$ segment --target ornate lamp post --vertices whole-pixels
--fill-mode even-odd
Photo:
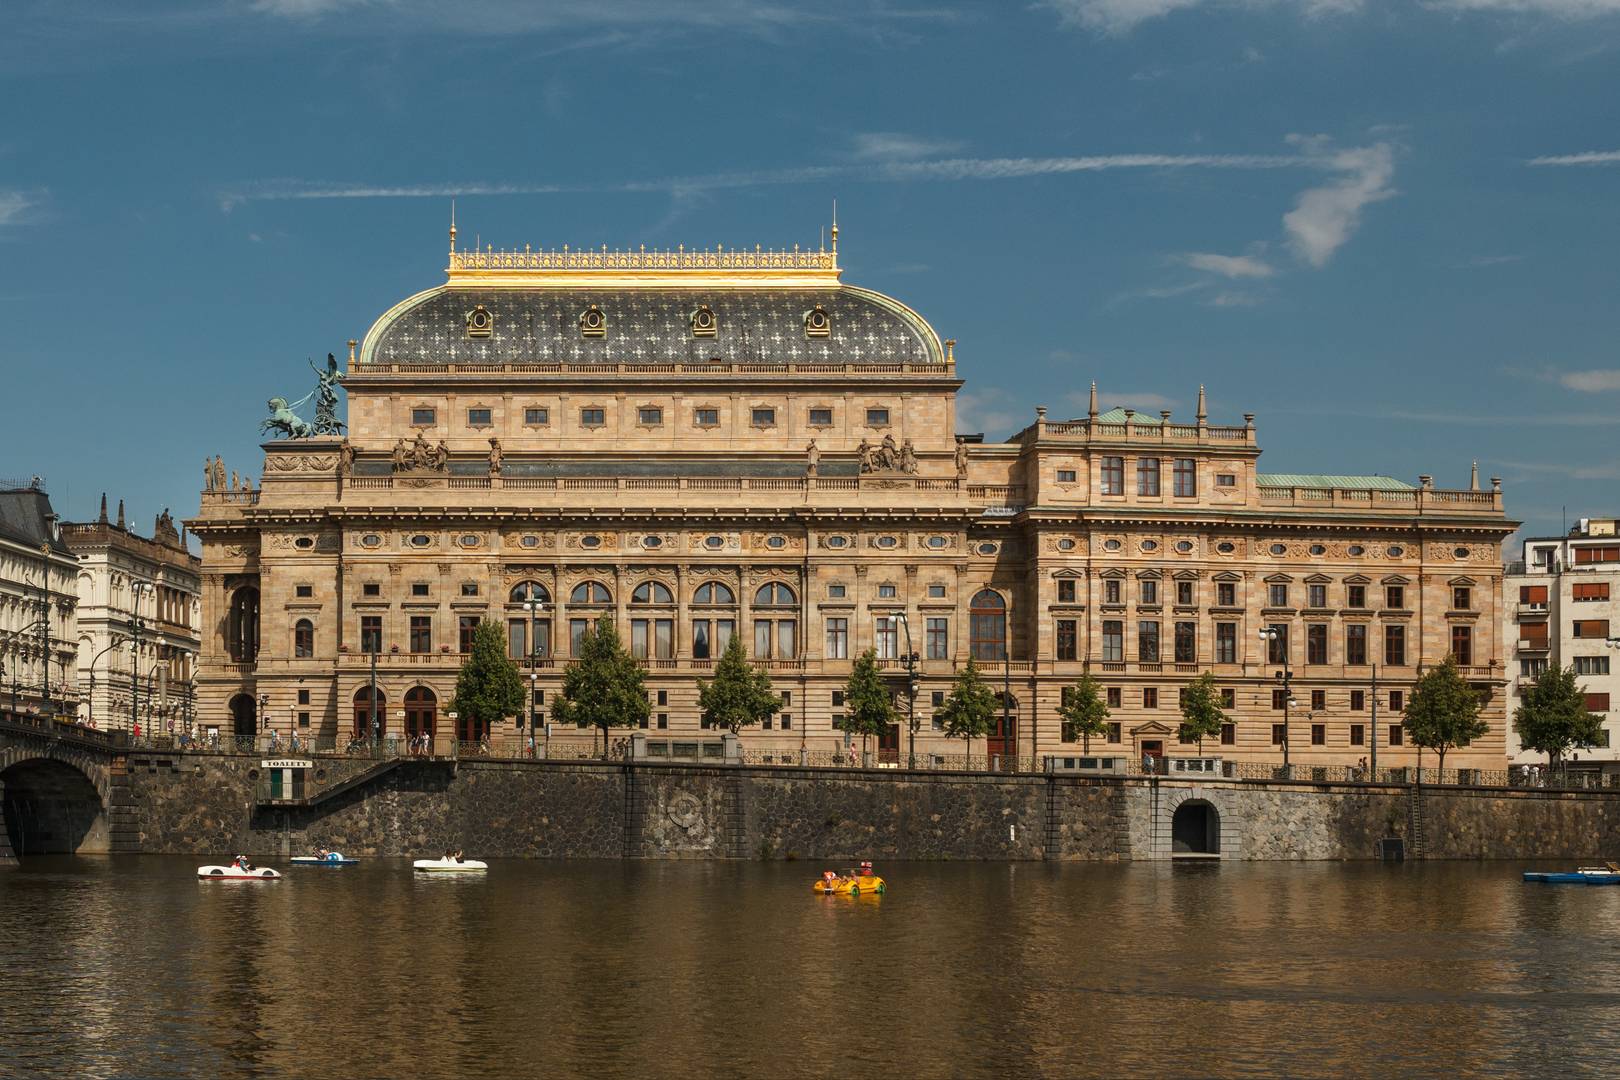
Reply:
[[[111,643],[96,654],[89,665],[89,726],[94,727],[94,709],[96,685],[95,667],[100,658],[119,646],[123,643],[115,634]]]
[[[142,632],[145,625],[141,610],[141,597],[152,588],[150,582],[134,581],[130,585],[133,598],[130,623],[132,650],[131,673],[131,693],[130,710],[132,735],[139,722],[139,665],[141,660],[140,645]]]
[[[896,610],[892,614],[905,629],[906,637],[907,686],[908,708],[908,769],[916,770],[915,745],[915,736],[917,729],[915,702],[918,690],[917,665],[920,656],[913,650],[909,627],[909,621],[904,611]]]
[[[1284,697],[1283,753],[1285,774],[1290,776],[1290,709],[1295,703],[1291,690],[1291,670],[1289,666],[1286,636],[1275,627],[1268,626],[1257,630],[1258,636],[1270,644],[1282,640],[1281,659],[1283,667],[1275,676],[1282,686]]]
[[[545,609],[545,602],[539,596],[537,586],[530,585],[527,590],[525,598],[520,605],[529,612],[530,619],[529,636],[529,698],[530,736],[529,742],[530,756],[534,755],[537,739],[538,719],[539,711],[536,705],[538,676],[537,671],[539,654],[538,645],[538,623],[539,613]]]

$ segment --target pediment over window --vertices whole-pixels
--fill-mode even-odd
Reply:
[[[1134,736],[1145,735],[1167,735],[1176,734],[1175,730],[1155,720],[1152,720],[1130,729],[1130,734]]]
[[[1108,579],[1122,579],[1128,576],[1125,571],[1117,568],[1110,568],[1110,569],[1099,571],[1098,577]]]
[[[1449,579],[1448,584],[1452,586],[1471,586],[1476,585],[1475,579],[1467,576],[1462,576]]]
[[[1195,580],[1199,579],[1199,572],[1192,570],[1179,570],[1173,574],[1173,579],[1178,581]]]
[[[1332,582],[1332,578],[1328,575],[1317,573],[1306,577],[1304,580],[1307,584],[1328,584]]]
[[[1137,571],[1136,577],[1139,579],[1151,579],[1156,580],[1162,577],[1161,571],[1155,569]]]
[[[1410,583],[1408,578],[1401,575],[1390,575],[1381,579],[1381,583],[1385,585],[1405,585]]]
[[[1372,580],[1364,575],[1358,574],[1348,576],[1344,580],[1344,584],[1359,585],[1369,584]]]
[[[1082,579],[1086,576],[1084,571],[1077,570],[1070,568],[1063,568],[1053,572],[1051,576],[1056,579]]]
[[[1241,582],[1244,576],[1240,573],[1231,571],[1226,571],[1214,575],[1214,580],[1220,582]]]
[[[1290,575],[1278,573],[1266,576],[1263,580],[1268,583],[1290,583],[1295,579]]]

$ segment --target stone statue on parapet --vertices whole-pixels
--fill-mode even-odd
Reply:
[[[490,447],[489,456],[489,472],[492,477],[500,475],[503,461],[503,453],[501,445],[497,437],[490,437],[489,442]]]
[[[909,439],[903,447],[897,446],[892,434],[886,434],[881,444],[874,446],[863,439],[857,449],[861,474],[888,473],[916,474],[918,467],[915,451]]]
[[[811,439],[806,448],[806,475],[810,477],[817,477],[820,457],[820,452],[815,440]]]
[[[915,474],[919,468],[913,445],[908,438],[901,447],[899,465],[900,471],[907,474]]]
[[[391,455],[393,472],[434,471],[445,471],[448,465],[449,453],[446,443],[442,440],[435,446],[428,443],[422,433],[418,432],[413,442],[407,443],[403,438],[396,442]]]
[[[339,473],[346,475],[351,473],[354,464],[356,453],[355,449],[346,437],[339,446]]]
[[[154,526],[153,539],[171,546],[179,546],[180,540],[178,530],[168,508],[166,506],[161,514],[157,516]]]
[[[959,439],[956,446],[955,461],[957,475],[959,479],[965,479],[968,473],[968,450],[966,442]]]

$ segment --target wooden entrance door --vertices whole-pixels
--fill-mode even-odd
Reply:
[[[900,735],[901,729],[899,724],[891,724],[880,734],[878,743],[879,763],[898,763],[900,750]]]
[[[456,737],[459,742],[466,743],[478,743],[489,734],[488,724],[468,715],[462,714],[456,717]]]
[[[357,691],[353,700],[354,713],[353,718],[352,737],[357,740],[368,741],[374,738],[380,738],[386,729],[386,696],[381,687],[377,688],[375,707],[375,721],[377,730],[373,731],[373,708],[370,698],[371,688],[368,683]]]
[[[987,739],[987,754],[993,763],[998,763],[997,767],[1005,769],[1013,767],[1017,759],[1017,715],[1013,711],[1004,715],[998,712],[994,719],[992,728]]]
[[[427,687],[415,687],[406,693],[404,700],[406,718],[405,725],[407,738],[412,739],[425,735],[431,740],[435,733],[436,723],[436,695]]]

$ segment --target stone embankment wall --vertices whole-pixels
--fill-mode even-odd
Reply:
[[[476,760],[403,762],[312,806],[261,809],[254,804],[258,759],[231,755],[152,754],[131,757],[125,808],[143,851],[224,855],[241,850],[269,855],[326,846],[357,855],[425,855],[456,846],[489,857],[787,858],[1143,860],[1169,858],[1176,808],[1207,803],[1218,817],[1222,858],[1276,860],[1371,858],[1378,837],[1400,835],[1428,858],[1588,858],[1620,852],[1620,796],[1479,788],[1424,788],[1418,798],[1408,786],[1264,782],[1221,783],[855,770]],[[311,793],[333,787],[373,766],[370,762],[320,758]]]

